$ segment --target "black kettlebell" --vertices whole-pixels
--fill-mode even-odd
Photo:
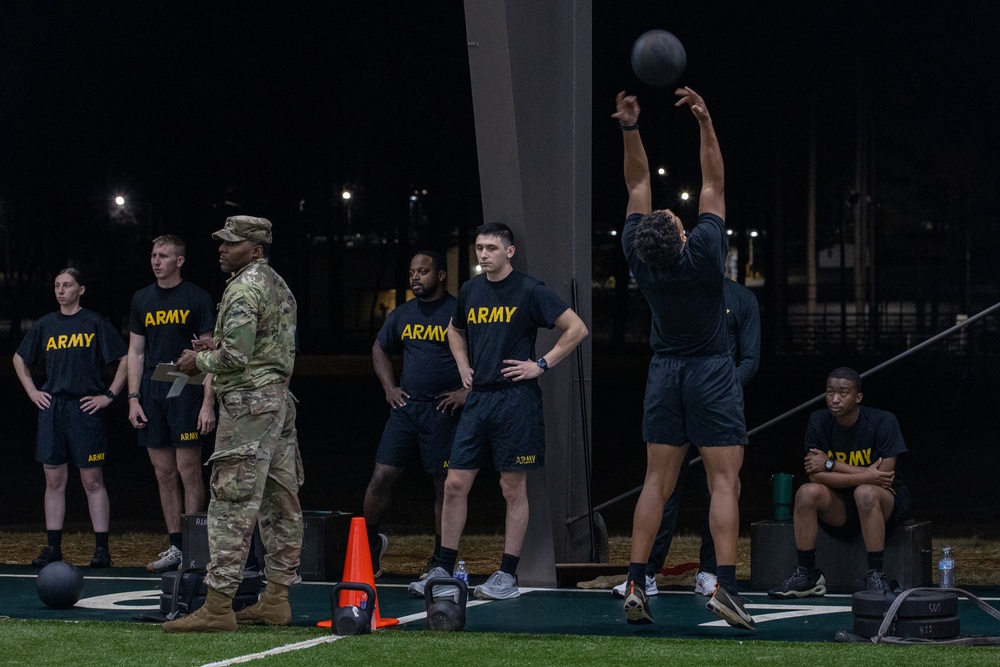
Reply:
[[[342,636],[347,636],[370,633],[376,600],[376,594],[373,587],[365,583],[349,582],[339,582],[333,586],[330,594],[331,598],[332,618],[331,629],[333,633]],[[339,595],[342,590],[354,590],[364,592],[368,598],[362,602],[361,606],[349,605],[340,608],[339,601]]]
[[[442,631],[460,631],[464,629],[466,621],[466,610],[468,594],[468,586],[466,582],[460,579],[452,577],[429,579],[425,585],[425,595],[426,625],[429,630]],[[434,601],[433,588],[436,586],[456,586],[459,590],[459,597],[457,603],[450,598]]]

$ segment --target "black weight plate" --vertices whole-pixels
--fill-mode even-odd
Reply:
[[[888,636],[904,638],[938,639],[954,638],[960,634],[960,620],[958,616],[951,617],[923,619],[897,619],[889,628],[887,632]],[[864,637],[871,637],[876,636],[883,620],[879,617],[854,616],[854,633]]]
[[[958,595],[951,592],[931,592],[919,591],[911,594],[903,601],[896,613],[897,618],[940,618],[954,616],[958,613]],[[866,591],[855,592],[852,597],[852,611],[856,616],[883,617],[895,599],[893,595],[886,596],[883,591]]]

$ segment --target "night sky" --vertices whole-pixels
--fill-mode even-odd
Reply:
[[[142,282],[149,236],[175,230],[195,240],[235,211],[265,215],[296,237],[315,233],[340,210],[339,193],[346,186],[356,193],[353,215],[357,227],[382,232],[407,213],[408,194],[426,188],[426,211],[433,224],[448,228],[481,215],[463,7],[459,0],[427,2],[6,2],[0,4],[0,213],[9,261],[27,275],[45,275],[70,262],[82,263],[94,273],[110,272],[131,249],[112,219],[114,195],[124,194],[137,221],[138,274],[115,282],[115,290]],[[657,205],[669,205],[678,190],[698,187],[697,133],[689,113],[672,109],[673,91],[642,86],[629,68],[628,54],[634,38],[650,28],[670,29],[686,44],[689,66],[683,80],[706,97],[725,153],[730,226],[766,230],[780,218],[789,232],[791,253],[798,253],[805,210],[808,123],[816,119],[821,243],[832,241],[822,222],[837,220],[853,174],[859,99],[872,134],[875,190],[886,256],[904,264],[925,251],[945,263],[953,259],[946,248],[971,219],[976,248],[996,244],[1000,105],[995,89],[1000,63],[993,39],[1000,24],[1000,2],[965,0],[950,3],[846,2],[594,2],[594,228],[599,231],[618,226],[624,206],[619,137],[611,115],[614,95],[622,87],[639,94],[644,138],[653,166],[669,166],[671,178],[656,182]],[[992,281],[992,262],[980,251],[973,269]],[[211,266],[216,248],[208,241],[199,251]]]

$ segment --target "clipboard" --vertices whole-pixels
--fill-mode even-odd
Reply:
[[[190,376],[178,370],[175,363],[159,363],[155,369],[152,378],[153,380],[171,382],[172,386],[168,392],[166,398],[172,398],[178,396],[187,384],[203,384],[206,377],[206,373],[200,373],[194,376]]]

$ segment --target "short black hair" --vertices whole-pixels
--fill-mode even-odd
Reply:
[[[666,211],[660,210],[645,215],[640,221],[636,230],[635,243],[636,252],[640,260],[651,268],[661,270],[670,269],[677,262],[684,244],[683,240],[672,215]]]
[[[431,259],[433,268],[437,271],[447,271],[447,264],[445,256],[439,252],[431,250],[422,250],[415,253],[414,256],[421,255],[426,256]]]
[[[484,224],[477,228],[476,232],[476,236],[485,235],[492,235],[500,237],[500,238],[506,248],[514,245],[514,235],[510,227],[503,223],[497,222],[492,222]]]
[[[854,383],[856,392],[861,393],[862,391],[862,380],[860,375],[854,370],[848,367],[840,367],[833,370],[828,376],[827,380],[834,379],[842,379],[850,381]]]

